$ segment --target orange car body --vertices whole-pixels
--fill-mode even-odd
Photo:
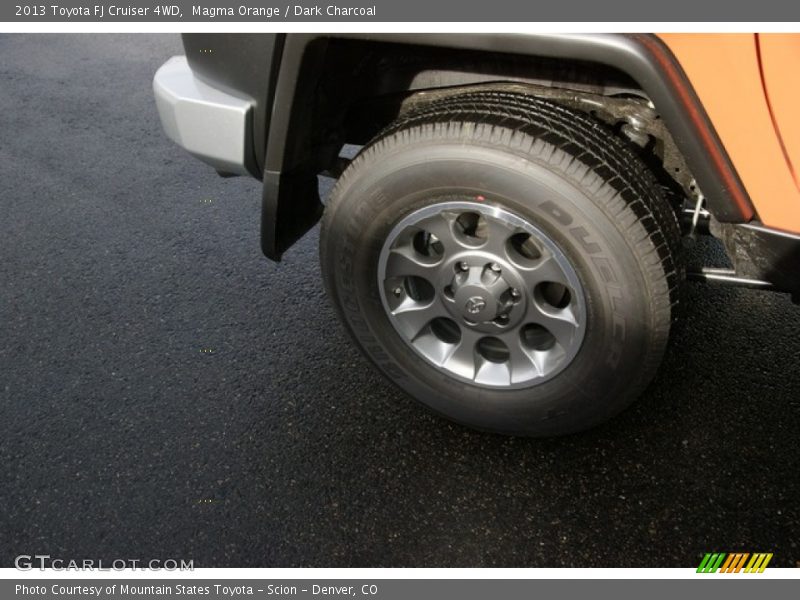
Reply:
[[[796,106],[800,95],[800,79],[796,75],[800,62],[800,34],[659,34],[675,56],[691,82],[733,163],[764,225],[789,232],[800,233],[800,182],[798,170],[800,166],[800,111]]]

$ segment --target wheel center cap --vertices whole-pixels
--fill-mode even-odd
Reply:
[[[472,315],[477,315],[486,308],[487,303],[482,297],[478,296],[473,296],[468,298],[465,305],[465,310],[467,314]]]

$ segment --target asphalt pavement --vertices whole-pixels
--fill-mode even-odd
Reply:
[[[688,289],[684,325],[676,331],[659,375],[637,404],[610,423],[584,434],[549,440],[516,439],[473,432],[433,416],[381,378],[346,338],[322,289],[315,229],[275,265],[259,251],[260,184],[244,178],[223,179],[171,143],[160,131],[150,81],[160,63],[181,51],[178,35],[0,35],[0,566],[10,566],[18,554],[47,554],[68,559],[193,559],[196,566],[472,566],[693,567],[707,551],[774,552],[773,566],[797,566],[800,540],[800,309],[780,294],[692,285]]]

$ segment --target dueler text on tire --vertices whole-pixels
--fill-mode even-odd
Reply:
[[[321,237],[321,258],[325,284],[345,325],[361,348],[392,381],[436,412],[463,424],[486,430],[523,435],[556,435],[584,429],[606,420],[630,403],[653,377],[667,343],[680,280],[679,233],[676,217],[651,173],[625,143],[593,118],[552,103],[516,93],[474,92],[434,102],[395,123],[363,149],[341,177],[326,208]]]

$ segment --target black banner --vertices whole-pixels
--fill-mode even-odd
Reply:
[[[800,21],[800,3],[777,0],[714,2],[707,0],[672,0],[668,2],[642,2],[638,0],[565,0],[558,2],[521,2],[517,0],[407,0],[401,3],[394,0],[337,0],[332,2],[294,1],[290,3],[254,1],[199,0],[135,1],[117,3],[77,0],[64,0],[53,3],[3,3],[0,7],[0,21],[11,22],[244,22],[255,23],[282,22],[577,22],[739,22]]]

